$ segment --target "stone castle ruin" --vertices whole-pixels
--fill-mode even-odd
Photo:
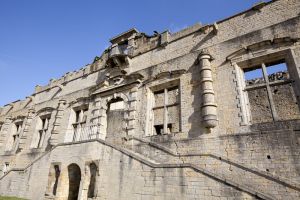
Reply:
[[[300,199],[300,113],[299,109],[300,97],[300,0],[274,0],[267,3],[260,3],[245,11],[213,24],[203,25],[197,24],[175,33],[167,31],[150,35],[131,29],[111,39],[111,46],[91,63],[77,71],[71,72],[58,79],[53,79],[45,86],[36,86],[34,93],[24,99],[10,103],[0,108],[0,195],[21,197],[27,199],[83,200],[92,199],[124,200],[171,199]]]

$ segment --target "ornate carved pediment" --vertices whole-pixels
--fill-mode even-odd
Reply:
[[[227,56],[226,60],[229,61],[233,62],[237,62],[241,60],[250,59],[250,58],[255,56],[259,56],[263,54],[267,54],[271,53],[275,50],[273,49],[283,48],[291,45],[299,41],[300,41],[300,39],[298,38],[282,37],[284,38],[275,38],[271,40],[266,40],[256,43],[245,46]]]
[[[157,74],[152,77],[151,77],[148,79],[143,81],[143,84],[146,84],[156,80],[167,78],[175,78],[180,76],[185,73],[186,73],[186,70],[184,69],[179,69],[177,70],[165,71],[157,73]]]
[[[43,108],[37,111],[36,114],[37,115],[46,115],[51,114],[54,109],[55,111],[55,108],[51,107],[46,107],[44,108]]]
[[[109,69],[103,78],[100,82],[95,88],[91,89],[91,94],[94,94],[101,93],[101,92],[113,89],[132,84],[133,83],[140,83],[144,76],[139,73],[135,72],[137,73],[127,74],[128,73],[124,70],[119,69],[121,68],[111,68],[113,69]]]
[[[89,104],[90,98],[89,96],[82,96],[84,97],[80,97],[74,100],[69,103],[69,107],[80,107],[80,106]]]
[[[13,116],[12,121],[14,121],[14,123],[16,123],[24,121],[24,119],[27,117],[24,115],[20,115],[15,117],[14,118]]]

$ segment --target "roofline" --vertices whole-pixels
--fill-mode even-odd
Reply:
[[[132,28],[128,30],[119,34],[116,36],[112,37],[109,41],[112,43],[114,43],[112,42],[121,36],[126,34],[130,32],[140,33],[139,32],[136,28]]]
[[[260,8],[275,2],[280,0],[272,0],[268,2],[260,2],[254,5],[250,8],[248,9],[233,15],[229,17],[227,17],[216,22],[217,23],[221,23],[225,21],[229,20],[233,18],[246,13],[252,10],[256,10]]]

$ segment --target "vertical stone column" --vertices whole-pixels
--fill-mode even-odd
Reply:
[[[217,107],[215,101],[215,96],[213,88],[213,82],[212,75],[211,62],[212,58],[210,54],[206,51],[202,51],[198,58],[200,66],[200,74],[202,90],[202,103],[201,108],[203,121],[203,125],[207,128],[213,128],[217,126]]]
[[[92,112],[93,115],[91,120],[93,125],[95,125],[97,128],[97,130],[94,130],[98,133],[97,138],[102,139],[104,140],[106,135],[106,105],[102,102],[101,98],[97,98],[95,101],[95,107]]]
[[[6,138],[10,136],[7,132],[8,132],[9,127],[12,122],[12,118],[10,117],[6,117],[5,120],[4,125],[3,123],[0,137],[0,152],[3,152],[5,148],[5,144]]]
[[[20,137],[19,147],[20,149],[24,149],[25,147],[27,137],[27,133],[29,130],[29,128],[30,126],[35,113],[35,110],[33,109],[29,109],[28,114],[26,118],[24,123],[24,127],[22,135]]]
[[[130,92],[130,98],[128,102],[128,120],[127,118],[128,122],[126,129],[127,127],[127,134],[130,135],[134,135],[135,129],[136,116],[137,98],[137,87],[134,87]]]
[[[57,144],[58,144],[59,136],[59,132],[60,134],[59,128],[61,124],[62,120],[66,105],[66,100],[59,100],[57,111],[54,121],[53,128],[51,134],[50,140],[50,144],[53,146]]]
[[[107,128],[107,106],[106,104],[102,104],[99,111],[99,118],[98,129],[100,130],[100,134],[101,138],[99,138],[105,140],[106,136]]]

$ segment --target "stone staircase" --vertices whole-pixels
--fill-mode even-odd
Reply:
[[[300,188],[298,184],[289,182],[279,177],[275,177],[264,173],[256,169],[250,168],[237,163],[212,154],[179,154],[159,144],[132,137],[130,137],[127,145],[123,146],[99,139],[70,143],[65,143],[54,146],[51,150],[44,153],[38,157],[33,161],[23,168],[16,168],[12,169],[6,174],[0,178],[0,182],[4,180],[6,175],[10,173],[21,173],[35,164],[38,160],[47,155],[56,148],[60,146],[83,143],[96,142],[110,147],[127,155],[140,162],[153,168],[190,168],[197,172],[205,175],[225,184],[238,189],[258,198],[259,199],[300,199]],[[134,141],[134,145],[130,143]]]
[[[163,146],[156,143],[137,138],[132,137],[128,139],[135,142],[132,146],[129,141],[125,148],[127,148],[144,155],[149,158],[153,159],[162,164],[177,164],[179,163],[191,165],[219,178],[226,183],[227,182],[233,183],[236,187],[251,191],[259,196],[259,194],[265,195],[259,197],[265,199],[300,199],[300,188],[299,184],[288,181],[282,178],[273,176],[257,169],[249,168],[238,163],[212,154],[178,154]]]

